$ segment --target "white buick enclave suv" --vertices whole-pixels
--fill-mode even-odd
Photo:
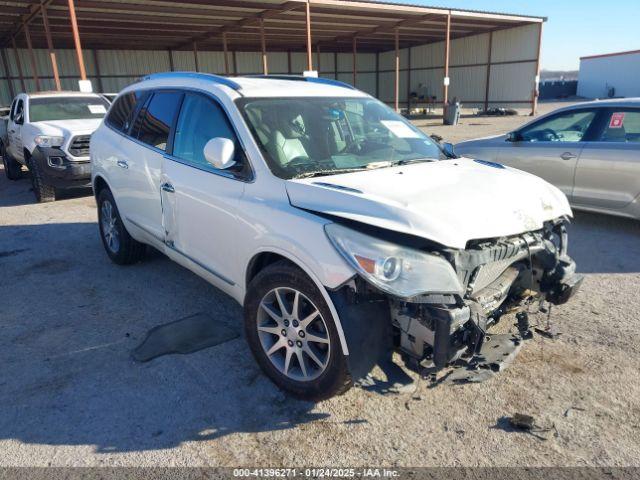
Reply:
[[[406,365],[424,374],[451,368],[453,372],[495,372],[504,358],[510,358],[530,334],[526,310],[532,302],[566,303],[582,281],[567,253],[566,223],[572,212],[562,192],[535,176],[494,163],[456,157],[379,101],[341,82],[305,77],[242,77],[231,79],[200,73],[153,74],[122,91],[91,140],[92,180],[98,206],[100,234],[108,256],[117,264],[132,264],[142,259],[146,244],[155,247],[242,303],[247,341],[259,365],[276,384],[295,396],[316,400],[341,393],[393,351],[399,351]],[[519,335],[489,337],[484,333],[504,315],[518,312]],[[486,354],[500,351],[499,359]]]

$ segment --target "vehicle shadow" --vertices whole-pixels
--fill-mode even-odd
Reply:
[[[631,273],[640,272],[640,221],[631,219],[578,211],[574,211],[575,218],[569,228],[569,255],[576,261],[579,273]]]
[[[304,423],[325,419],[330,415],[312,403],[297,401],[285,396],[259,370],[242,336],[189,355],[167,355],[145,363],[135,362],[130,355],[153,327],[200,312],[212,317],[223,326],[241,331],[242,311],[237,303],[190,272],[152,250],[147,261],[128,267],[116,266],[109,261],[100,243],[95,222],[0,227],[0,269],[6,284],[16,286],[3,293],[0,309],[0,405],[0,439],[10,439],[29,444],[95,446],[96,452],[119,452],[167,449],[191,441],[216,439],[234,433],[285,430]]]

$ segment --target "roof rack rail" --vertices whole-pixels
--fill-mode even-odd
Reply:
[[[280,80],[303,81],[314,83],[329,85],[356,90],[355,87],[347,83],[336,80],[324,78],[316,77],[310,77],[299,75],[278,74],[272,75],[255,74],[253,75],[244,75],[244,77],[269,79]]]
[[[237,91],[241,90],[241,86],[236,82],[226,77],[208,73],[181,71],[177,71],[175,72],[163,72],[150,74],[143,77],[142,80],[167,79],[184,77],[188,78],[205,80],[214,82],[219,84],[224,85]]]

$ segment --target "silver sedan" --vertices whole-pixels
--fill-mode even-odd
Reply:
[[[640,219],[640,98],[632,99],[596,101],[577,104],[560,109],[532,121],[518,129],[505,135],[463,142],[456,145],[455,150],[458,155],[493,161],[535,174],[560,188],[567,196],[574,208]]]

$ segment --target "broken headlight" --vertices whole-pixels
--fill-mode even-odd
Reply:
[[[450,263],[441,257],[398,245],[361,233],[338,224],[325,225],[325,231],[335,247],[342,255],[361,275],[367,281],[384,292],[406,299],[427,293],[461,293],[463,288]]]

